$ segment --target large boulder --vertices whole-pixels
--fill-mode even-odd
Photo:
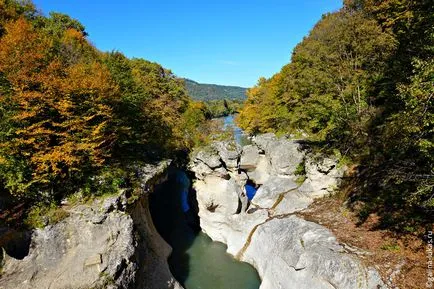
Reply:
[[[271,133],[260,135],[253,137],[253,142],[259,150],[265,154],[269,160],[271,164],[272,168],[274,174],[283,175],[292,175],[295,171],[298,165],[303,161],[305,156],[305,152],[302,148],[298,141],[289,139],[285,137],[277,137]]]
[[[238,160],[242,149],[239,145],[234,142],[228,141],[223,141],[221,142],[215,142],[212,144],[213,148],[217,151],[226,168],[230,170],[238,168]]]
[[[201,150],[196,154],[195,158],[205,164],[211,169],[214,169],[219,167],[222,166],[221,160],[219,155],[217,151],[211,147],[207,147],[206,149],[202,150]]]
[[[297,168],[299,164],[303,162],[305,156],[305,152],[301,150],[301,145],[295,141],[289,140],[285,138],[282,138],[274,142],[270,142],[267,147],[266,154],[269,155],[270,160],[274,173],[280,175],[293,175]]]
[[[306,159],[305,165],[306,175],[306,179],[299,189],[302,192],[308,195],[313,198],[323,197],[324,196],[333,193],[336,188],[340,185],[345,169],[343,166],[339,167],[337,159],[332,157],[316,156],[311,156]]]
[[[256,146],[252,145],[248,145],[243,147],[243,150],[241,156],[239,167],[240,169],[248,171],[253,171],[256,167],[260,157],[258,148]]]
[[[270,178],[271,174],[270,169],[271,171],[271,165],[268,158],[264,155],[260,154],[255,169],[251,170],[247,172],[249,179],[257,185],[261,185],[268,181]]]
[[[261,134],[256,136],[252,138],[252,142],[258,147],[261,152],[269,151],[269,145],[273,145],[278,139],[273,133],[268,133],[264,134]]]
[[[202,230],[209,235],[215,240],[223,242],[226,240],[222,232],[226,231],[228,224],[224,221],[230,216],[239,213],[241,206],[240,197],[243,193],[242,191],[233,179],[228,180],[215,176],[211,175],[202,180],[197,180],[194,182],[194,186],[198,203],[200,222]]]

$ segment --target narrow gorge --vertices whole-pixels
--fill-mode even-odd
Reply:
[[[411,289],[434,288],[433,257],[434,203],[434,0],[230,1],[99,1],[0,0],[0,289]]]
[[[344,168],[338,165],[336,159],[311,154],[303,142],[277,137],[272,134],[259,135],[249,141],[232,123],[232,117],[227,117],[226,126],[235,131],[235,139],[251,144],[243,146],[234,141],[216,142],[193,153],[187,170],[183,170],[166,161],[153,165],[132,168],[140,179],[140,195],[134,196],[126,189],[112,196],[97,199],[90,203],[78,205],[63,204],[69,216],[58,223],[33,232],[28,254],[21,261],[5,254],[0,288],[130,288],[169,289],[231,288],[235,289],[316,288],[386,288],[375,269],[365,267],[354,252],[339,243],[330,231],[320,225],[303,220],[296,213],[306,209],[316,198],[331,195],[343,176]],[[302,166],[306,176],[296,175]]]

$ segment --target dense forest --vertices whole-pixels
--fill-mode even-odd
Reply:
[[[141,59],[129,59],[119,52],[101,52],[88,41],[85,26],[64,14],[52,13],[47,17],[38,12],[30,1],[0,0],[0,192],[2,198],[6,196],[33,204],[54,204],[64,197],[79,190],[85,193],[96,193],[104,188],[104,182],[109,186],[121,185],[127,170],[123,170],[131,161],[149,161],[173,156],[181,152],[187,152],[191,147],[204,141],[208,134],[203,126],[207,111],[204,104],[192,101],[188,95],[182,80],[158,64]],[[106,180],[102,181],[95,176],[104,175]]]
[[[246,98],[246,88],[234,86],[227,86],[212,84],[202,84],[185,78],[185,85],[189,94],[194,100],[204,102],[212,118],[213,117],[218,117],[225,116],[236,113],[241,109],[243,103]]]
[[[284,66],[281,71],[268,79],[261,78],[256,86],[248,90],[248,98],[238,118],[238,124],[249,133],[274,132],[307,137],[313,147],[330,150],[355,165],[350,183],[348,196],[363,220],[374,211],[382,217],[382,224],[400,230],[413,231],[416,224],[432,223],[434,214],[434,106],[434,2],[430,0],[388,0],[384,1],[370,0],[346,0],[341,10],[323,16],[311,31],[293,51],[290,63]]]
[[[234,86],[228,86],[212,84],[206,84],[198,83],[192,80],[184,79],[187,90],[190,96],[195,100],[200,101],[223,100],[246,100],[246,88]]]

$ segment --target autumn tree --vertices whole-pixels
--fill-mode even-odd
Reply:
[[[42,32],[34,29],[30,23],[21,18],[5,25],[6,33],[0,40],[0,68],[11,88],[8,96],[1,99],[2,107],[8,106],[9,101],[14,104],[14,113],[9,116],[10,126],[8,133],[2,133],[3,142],[1,148],[2,169],[6,187],[16,194],[22,194],[34,191],[36,187],[50,189],[57,183],[71,181],[77,178],[88,168],[102,165],[105,157],[109,152],[114,137],[106,128],[111,116],[111,108],[106,104],[116,91],[110,80],[108,71],[97,61],[77,59],[72,64],[62,58],[62,55],[52,53],[55,41]],[[63,44],[76,46],[79,50],[88,44],[77,30],[68,29],[59,41]]]
[[[346,0],[341,10],[323,16],[310,33],[294,50],[290,63],[284,66],[280,72],[268,79],[260,79],[257,85],[248,91],[248,98],[237,120],[240,126],[250,133],[273,132],[302,136],[322,148],[338,150],[359,165],[359,171],[353,184],[355,192],[351,199],[366,202],[360,214],[366,216],[373,212],[381,214],[384,224],[401,226],[418,220],[428,222],[432,211],[433,189],[433,117],[432,88],[433,80],[432,67],[434,47],[434,2],[426,0],[419,1],[401,0]]]
[[[315,139],[322,140],[340,137],[335,134],[362,134],[363,127],[372,112],[371,102],[372,94],[368,87],[368,83],[381,76],[384,71],[386,61],[394,48],[394,39],[389,34],[382,31],[380,26],[373,20],[366,18],[362,13],[343,11],[325,15],[306,38],[296,47],[293,53],[291,63],[287,65],[277,74],[268,80],[260,80],[259,84],[248,92],[249,97],[240,116],[240,125],[248,131],[263,132],[273,130],[280,132],[300,133],[305,132]]]
[[[29,203],[58,201],[69,194],[80,191],[90,195],[117,189],[110,185],[122,183],[116,178],[131,175],[128,171],[132,163],[145,162],[174,156],[181,152],[187,152],[194,145],[202,143],[201,126],[205,119],[206,108],[200,103],[192,102],[185,89],[183,80],[176,77],[171,71],[151,62],[141,59],[129,59],[119,52],[101,53],[88,41],[86,29],[81,23],[65,14],[53,13],[46,17],[38,13],[30,1],[0,0],[0,193],[7,191],[18,199],[26,199]],[[107,182],[101,180],[108,177]]]

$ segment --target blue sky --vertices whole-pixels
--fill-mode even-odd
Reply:
[[[138,57],[157,62],[170,69],[178,76],[185,77],[201,82],[252,87],[261,76],[268,77],[279,71],[284,64],[288,63],[294,46],[304,37],[324,13],[335,11],[341,7],[343,0],[200,0],[126,0],[120,1],[108,0],[33,0],[37,7],[47,14],[51,11],[66,13],[84,24],[91,40],[102,51],[119,50],[129,57]]]

